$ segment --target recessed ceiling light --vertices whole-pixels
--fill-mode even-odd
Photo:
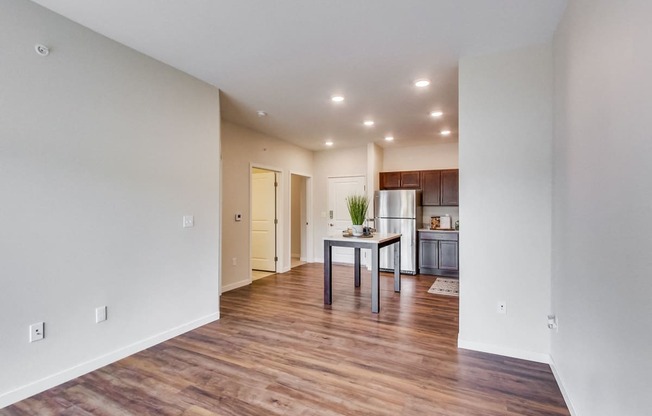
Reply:
[[[372,126],[376,123],[374,121],[370,120],[366,120],[362,123],[366,126]]]
[[[331,140],[325,142],[326,147],[327,146],[332,146],[334,144],[333,141],[329,141]]]
[[[394,137],[392,136],[386,136],[385,139],[387,141],[393,141],[394,139]]]
[[[432,111],[431,113],[430,111],[430,116],[433,117],[440,117],[444,114],[443,113],[442,111]]]
[[[417,87],[425,87],[429,85],[430,85],[430,81],[426,79],[419,79],[414,82],[414,85]]]
[[[260,110],[262,111],[257,111],[258,118],[259,117],[263,117],[267,116],[267,112]]]
[[[441,135],[446,136],[450,135],[451,133],[451,131],[449,130],[442,130],[440,133]]]
[[[339,95],[335,95],[331,97],[331,100],[334,102],[340,102],[344,101],[344,96]]]

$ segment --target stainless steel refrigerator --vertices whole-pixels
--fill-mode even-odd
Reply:
[[[401,272],[407,274],[416,274],[417,268],[417,230],[422,220],[422,209],[421,205],[422,197],[420,190],[384,190],[376,191],[374,204],[375,218],[374,224],[378,233],[401,233]],[[394,244],[380,250],[380,270],[394,271]]]

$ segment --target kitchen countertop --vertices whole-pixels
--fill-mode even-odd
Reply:
[[[421,228],[416,231],[421,232],[449,232],[458,233],[459,231],[460,230],[450,229],[438,229],[432,230],[428,228]]]

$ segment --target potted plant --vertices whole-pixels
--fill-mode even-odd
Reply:
[[[366,195],[353,195],[346,198],[346,202],[349,213],[352,221],[353,227],[353,236],[363,236],[363,225],[366,218],[366,214],[368,207],[369,203],[368,199]]]

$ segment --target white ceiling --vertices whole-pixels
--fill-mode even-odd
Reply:
[[[546,41],[551,38],[568,0],[196,0],[188,1],[154,0],[34,0],[39,4],[108,37],[214,85],[222,91],[222,118],[314,150],[324,149],[324,142],[331,138],[337,147],[358,146],[372,141],[384,146],[402,146],[457,139],[457,74],[459,57],[493,52]],[[422,91],[411,84],[418,78],[429,78],[433,83]],[[430,110],[441,110],[445,113],[440,121],[427,117]],[[341,104],[331,103],[330,96],[342,93],[347,99]],[[454,133],[447,139],[437,133],[445,127]],[[371,129],[361,124],[367,117],[376,121]],[[396,140],[389,145],[382,139],[387,134],[392,134]],[[265,110],[269,115],[264,118],[257,117],[256,110]]]

